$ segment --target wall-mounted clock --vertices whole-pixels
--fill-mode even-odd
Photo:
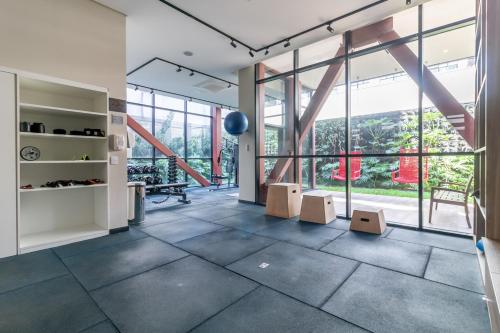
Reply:
[[[39,159],[41,154],[39,149],[35,147],[31,146],[27,146],[22,148],[20,154],[22,159],[26,160],[27,161],[34,161],[38,159]]]

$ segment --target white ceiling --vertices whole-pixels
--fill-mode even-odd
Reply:
[[[100,3],[127,15],[127,66],[128,72],[156,56],[237,83],[237,70],[264,59],[263,51],[252,58],[248,54],[248,50],[239,45],[235,50],[229,44],[230,40],[157,0],[95,0]],[[261,47],[374,2],[376,0],[316,0],[312,2],[303,1],[275,0],[170,0],[177,6],[255,48]],[[156,61],[128,77],[128,81],[181,94],[205,99],[225,105],[237,106],[237,91],[235,87],[215,92],[192,87],[209,79],[200,75],[189,77],[186,70],[178,74],[171,65]],[[389,0],[384,3],[333,24],[337,34],[338,33],[370,23],[407,8],[404,0]],[[303,46],[332,36],[323,28],[292,40],[292,49]],[[269,57],[289,51],[281,46],[272,47]],[[184,56],[183,51],[190,51],[195,54],[191,57]],[[414,4],[425,2],[425,0],[417,0]]]

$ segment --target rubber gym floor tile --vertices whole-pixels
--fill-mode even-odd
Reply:
[[[431,250],[431,247],[388,239],[381,236],[358,232],[347,232],[339,237],[323,248],[321,250],[329,253],[353,259],[378,266],[422,277],[424,274],[425,267]]]
[[[84,286],[88,290],[92,290],[134,275],[156,267],[173,261],[188,255],[187,253],[163,242],[149,237],[105,248],[100,250],[66,258],[63,259],[67,266]]]
[[[200,235],[221,229],[223,226],[191,218],[174,222],[156,225],[142,229],[146,233],[170,243],[174,243]]]
[[[350,221],[336,218],[338,219],[333,221],[326,225],[328,227],[346,231],[350,230]]]
[[[0,332],[21,332],[25,333],[32,332],[78,332],[106,319],[104,315],[75,279],[70,274],[35,284],[0,295]]]
[[[321,309],[374,332],[490,332],[487,309],[481,295],[408,275],[380,268],[362,264]]]
[[[189,217],[182,215],[178,213],[162,213],[161,215],[157,213],[152,213],[154,214],[147,213],[143,222],[139,224],[134,226],[136,229],[141,230],[148,227],[160,224],[167,223],[178,222],[184,220],[189,219]]]
[[[194,256],[190,256],[176,262],[150,271],[93,292],[92,296],[121,332],[186,332],[236,301],[257,287],[257,284],[222,268]]]
[[[435,248],[433,248],[431,254],[430,260],[427,266],[426,272],[424,277],[427,279],[443,283],[479,293],[484,293],[479,265],[477,255]]]
[[[319,224],[304,222],[287,222],[289,223],[284,223],[257,231],[256,234],[292,243],[298,245],[314,249],[319,249],[344,233],[344,231],[332,228],[328,228],[323,225]]]
[[[27,285],[46,280],[69,273],[68,271],[57,256],[49,250],[45,250],[16,256],[0,263],[0,293],[19,288]]]
[[[224,207],[255,213],[260,213],[265,214],[265,211],[266,207],[264,206],[253,204],[246,203],[242,203],[237,201],[230,201],[222,203],[223,208]]]
[[[345,332],[349,333],[362,332],[366,331],[342,320],[329,315],[324,312],[312,307],[265,287],[260,287],[254,291],[192,331],[197,333],[214,332],[238,332],[242,333],[261,332],[288,333],[317,332]]]
[[[226,228],[217,231],[192,238],[176,243],[176,245],[189,252],[197,255],[207,260],[215,263],[224,266],[255,252],[275,242],[274,240],[258,236],[238,230]]]
[[[180,214],[194,218],[205,220],[210,222],[219,220],[228,217],[242,213],[240,210],[228,208],[227,207],[219,206],[217,203],[212,206],[207,208],[196,209],[194,210],[184,211]]]
[[[274,226],[281,223],[289,223],[289,221],[285,219],[277,217],[270,216],[259,213],[242,213],[230,217],[218,220],[217,219],[217,224],[221,224],[230,227],[253,233],[268,227]]]
[[[148,235],[131,227],[129,230],[113,234],[106,236],[84,241],[70,244],[59,247],[53,249],[59,257],[64,258],[84,253],[101,249],[107,247],[143,238],[148,237]]]
[[[444,235],[434,233],[417,231],[399,228],[394,228],[393,232],[389,234],[388,238],[400,240],[408,242],[431,246],[451,250],[469,253],[476,254],[475,246],[472,240],[470,239]]]
[[[329,296],[352,272],[359,265],[355,261],[308,249],[290,244],[280,242],[228,266],[227,268],[249,278],[314,306],[320,306]]]
[[[118,333],[118,331],[109,320],[106,320],[83,331],[80,333]]]

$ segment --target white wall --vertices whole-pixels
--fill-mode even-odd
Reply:
[[[254,66],[250,66],[239,71],[239,110],[247,115],[249,123],[249,131],[240,136],[239,141],[240,148],[239,153],[239,187],[240,185],[239,199],[246,201],[255,202],[256,197],[255,192],[255,132],[255,70]]]
[[[0,0],[0,65],[8,67],[95,85],[108,88],[112,98],[126,99],[125,88],[126,90],[125,16],[90,0]]]
[[[86,83],[107,88],[111,98],[126,100],[126,24],[124,15],[90,0],[0,0],[0,66]],[[111,155],[118,155],[120,163],[110,167],[109,187],[110,191],[110,222],[111,228],[127,226],[126,152],[112,152]],[[126,121],[122,126],[110,124],[110,133],[126,135]]]

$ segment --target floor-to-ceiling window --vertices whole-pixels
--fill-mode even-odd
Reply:
[[[212,173],[212,132],[213,106],[208,105],[156,93],[152,94],[148,91],[139,89],[127,88],[127,112],[162,143],[183,159],[196,171],[210,181]],[[167,175],[168,159],[138,135],[135,135],[135,144],[129,153],[129,164],[148,165],[154,164],[159,167],[162,178],[166,181]],[[180,169],[178,176],[178,181],[187,181],[193,186],[199,185],[193,179]]]
[[[470,196],[474,186],[469,181],[473,168],[472,148],[473,144],[475,0],[433,0],[373,23],[369,28],[353,30],[268,60],[256,65],[257,79],[257,143],[256,167],[258,201],[265,203],[268,184],[275,182],[287,181],[300,183],[304,190],[319,189],[333,192],[337,216],[350,218],[353,210],[383,208],[387,221],[420,228],[471,234],[467,220],[473,221]]]

